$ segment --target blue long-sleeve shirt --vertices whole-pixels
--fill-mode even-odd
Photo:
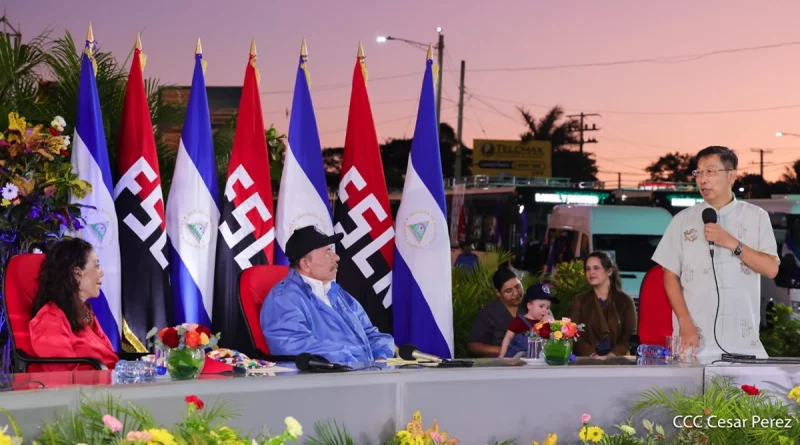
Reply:
[[[382,333],[374,327],[360,304],[334,281],[327,293],[331,306],[327,305],[314,295],[311,288],[295,270],[290,270],[288,276],[273,287],[262,306],[260,317],[262,329],[271,353],[278,355],[298,355],[302,353],[318,354],[335,363],[368,362],[380,358],[389,358],[394,356],[394,341],[391,335]]]

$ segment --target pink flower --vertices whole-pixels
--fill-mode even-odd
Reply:
[[[563,317],[562,320],[563,322],[567,322],[567,323],[571,322],[571,319],[567,317]]]
[[[121,422],[117,419],[110,415],[104,415],[102,418],[104,425],[109,428],[113,432],[118,432],[122,430],[123,426]]]
[[[591,419],[591,416],[588,414],[584,414],[581,416],[581,420],[583,424],[588,424]]]
[[[434,444],[439,444],[441,441],[441,436],[436,432],[431,432],[430,435],[431,439],[433,440]]]
[[[129,441],[149,441],[152,439],[152,435],[150,433],[146,432],[131,431],[127,434],[126,439]]]

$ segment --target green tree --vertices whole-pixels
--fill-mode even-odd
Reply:
[[[595,159],[587,152],[582,153],[569,149],[579,143],[574,130],[580,124],[573,119],[564,119],[564,111],[560,106],[556,106],[551,109],[541,118],[537,120],[532,114],[522,107],[518,108],[527,130],[519,136],[524,143],[533,140],[550,141],[552,149],[552,177],[567,178],[574,182],[589,181],[596,181],[598,172]]]
[[[657,160],[644,169],[650,175],[650,179],[660,181],[683,182],[694,182],[691,172],[696,168],[696,162],[693,154],[675,152],[662,156]]]

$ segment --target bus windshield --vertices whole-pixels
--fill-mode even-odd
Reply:
[[[663,235],[606,235],[598,234],[593,237],[594,250],[599,251],[604,251],[610,254],[617,264],[620,271],[625,272],[646,272],[656,264],[651,259]]]

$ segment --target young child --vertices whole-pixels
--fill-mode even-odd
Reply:
[[[521,352],[527,351],[528,343],[528,334],[532,329],[535,324],[542,320],[553,320],[550,310],[551,304],[559,300],[551,295],[549,287],[545,284],[535,284],[526,291],[518,310],[518,314],[509,324],[508,329],[502,343],[501,350],[499,357],[512,357]]]

